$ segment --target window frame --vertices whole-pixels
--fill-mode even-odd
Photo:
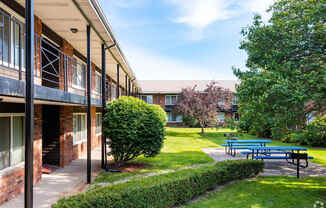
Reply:
[[[25,163],[25,159],[24,157],[23,161],[19,162],[16,164],[13,163],[13,148],[14,140],[13,136],[14,134],[13,123],[14,117],[25,117],[25,113],[0,113],[0,117],[5,117],[10,118],[10,132],[9,151],[9,166],[5,168],[0,170],[0,178],[3,174],[4,175],[9,171],[16,168],[17,167],[21,166]],[[25,142],[24,138],[25,136],[24,132],[25,124],[23,126],[23,139],[22,137],[23,142]],[[23,153],[25,153],[25,145],[23,145]]]
[[[166,122],[171,123],[181,123],[183,122],[183,118],[182,115],[177,115],[172,112],[173,111],[169,111],[168,113],[167,111],[168,121]],[[170,117],[173,119],[171,120],[169,120]],[[178,117],[180,118],[181,117],[180,121],[179,119],[178,121]],[[172,115],[169,117],[169,114]]]
[[[100,72],[96,71],[95,72],[95,80],[94,78],[95,82],[94,87],[94,92],[100,95],[102,91],[102,76]],[[99,89],[97,89],[97,84],[99,85]],[[99,79],[97,82],[97,78],[99,78]]]
[[[73,144],[74,146],[82,143],[86,141],[87,141],[87,117],[87,113],[73,113],[73,125],[72,123],[73,127]],[[86,137],[86,138],[77,140],[74,127],[74,122],[75,116],[80,116],[78,115],[86,117],[85,118],[84,129]],[[82,134],[83,130],[81,128],[81,133],[79,134]],[[78,133],[77,131],[76,133]],[[80,122],[81,124],[81,121]]]
[[[143,100],[148,104],[153,104],[153,95],[141,95],[141,99]],[[149,101],[148,97],[151,97],[151,103],[147,102]],[[142,98],[147,98],[145,99]]]
[[[101,136],[102,134],[102,113],[100,112],[96,112],[95,121],[95,125],[96,123],[95,128],[96,126],[95,130],[96,136]],[[101,122],[99,127],[98,124],[98,123],[97,116],[99,116]],[[98,133],[98,128],[100,129]]]
[[[165,105],[168,106],[172,106],[176,104],[178,100],[179,96],[180,95],[165,95]],[[167,97],[170,97],[171,104],[167,103],[167,99],[168,101]],[[173,103],[173,97],[175,97],[175,103]]]
[[[80,85],[73,83],[75,82],[74,79],[74,71],[73,71],[71,77],[72,75],[72,87],[76,89],[82,90],[86,90],[87,79],[86,74],[87,67],[85,63],[78,58],[74,56],[73,58],[75,59],[75,63],[73,64],[75,68],[73,70],[75,70],[75,74],[76,72],[77,74],[78,66],[82,66],[83,68],[84,73],[83,74],[84,77],[83,78],[84,86],[78,86]]]
[[[9,22],[8,35],[8,44],[9,42],[8,49],[8,60],[4,62],[3,51],[0,61],[0,66],[5,67],[9,69],[19,71],[19,58],[20,60],[21,66],[21,70],[25,72],[25,62],[24,53],[25,49],[24,42],[24,35],[22,31],[25,26],[25,21],[24,19],[19,17],[16,12],[13,11],[9,8],[0,8],[0,14],[7,17]],[[16,25],[19,25],[19,39],[21,39],[17,42],[19,43],[18,52],[16,49],[16,33],[15,28],[16,30]],[[16,53],[18,53],[18,63],[14,63],[16,62]],[[2,50],[3,46],[3,45],[0,44]],[[5,18],[0,19],[4,21]],[[22,51],[21,50],[24,48],[24,51]],[[19,50],[21,52],[19,55]],[[4,31],[3,34],[5,34]],[[4,29],[4,24],[3,27]]]

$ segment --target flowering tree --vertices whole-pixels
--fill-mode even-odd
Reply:
[[[204,134],[204,129],[207,124],[211,121],[217,118],[217,109],[220,108],[220,109],[224,108],[231,103],[232,96],[232,92],[216,85],[216,82],[209,83],[204,91],[197,90],[197,85],[191,88],[186,88],[182,89],[182,91],[176,104],[175,109],[178,113],[192,117],[198,120],[202,130],[202,134]]]

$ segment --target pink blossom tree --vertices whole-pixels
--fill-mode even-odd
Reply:
[[[209,83],[204,91],[197,90],[197,85],[191,88],[183,88],[175,107],[175,111],[184,115],[186,115],[197,119],[201,127],[201,133],[203,134],[205,133],[204,129],[210,121],[217,119],[217,109],[219,108],[221,109],[226,107],[231,104],[232,97],[232,93],[230,90],[217,86],[215,82]]]

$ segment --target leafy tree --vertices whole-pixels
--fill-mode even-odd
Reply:
[[[105,115],[103,121],[104,134],[108,138],[108,143],[111,150],[111,154],[114,158],[115,162],[120,165],[141,155],[148,157],[154,157],[159,153],[162,147],[165,136],[164,122],[165,117],[161,110],[159,110],[157,106],[152,106],[137,98],[121,96],[118,100],[112,102],[107,105]]]
[[[234,69],[235,75],[241,80],[241,84],[237,88],[237,95],[241,103],[240,108],[241,120],[238,125],[243,128],[263,136],[269,135],[278,138],[283,134],[294,128],[303,127],[306,116],[310,111],[324,111],[326,107],[326,18],[326,0],[278,0],[270,9],[272,16],[268,23],[263,23],[260,16],[255,16],[252,24],[242,31],[243,39],[240,48],[246,51],[248,55],[247,64],[249,71],[241,71],[238,69]],[[309,102],[314,104],[307,108]]]
[[[217,114],[217,109],[226,107],[226,104],[231,104],[232,94],[230,90],[224,89],[221,87],[217,86],[215,82],[212,82],[207,85],[206,90],[202,91],[198,90],[196,85],[192,88],[187,88],[183,89],[176,104],[175,109],[178,112],[183,114],[194,118],[200,123],[201,129],[202,134],[204,134],[204,129],[208,124],[211,120],[216,120]]]

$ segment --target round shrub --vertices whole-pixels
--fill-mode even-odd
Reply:
[[[157,110],[156,111],[142,100],[132,97],[120,97],[119,99],[112,102],[107,105],[105,115],[103,121],[104,135],[108,138],[108,143],[111,150],[111,154],[114,158],[115,162],[120,165],[124,162],[131,160],[141,155],[148,157],[153,157],[159,153],[163,145],[163,141],[165,136],[164,122],[162,122],[162,118],[158,115]]]
[[[168,118],[166,113],[162,108],[160,105],[152,104],[150,104],[149,107],[155,112],[160,119],[163,124],[165,124],[167,122]]]

